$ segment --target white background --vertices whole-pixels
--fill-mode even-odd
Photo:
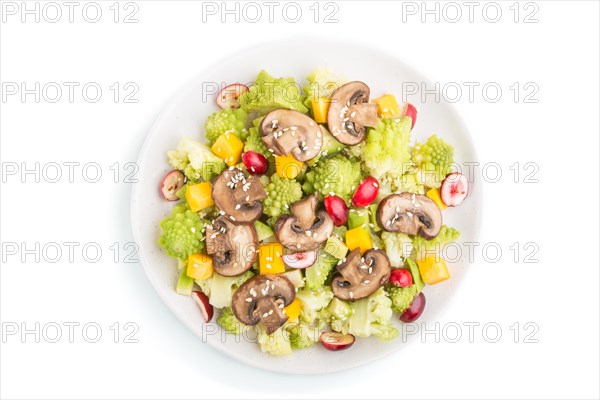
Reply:
[[[60,1],[62,20],[53,24],[29,14],[24,24],[19,14],[4,13],[0,33],[0,81],[20,83],[79,82],[72,104],[65,86],[62,100],[52,104],[43,96],[37,104],[33,95],[3,97],[1,105],[1,153],[3,172],[15,164],[79,162],[72,184],[65,174],[57,184],[18,174],[3,177],[1,196],[1,230],[3,246],[0,297],[2,326],[0,392],[1,398],[368,398],[481,398],[486,397],[599,398],[598,122],[599,98],[599,6],[597,2],[537,2],[536,23],[522,22],[535,6],[516,5],[521,10],[516,24],[513,2],[498,2],[503,14],[497,23],[487,22],[480,3],[469,23],[468,8],[461,2],[462,19],[454,24],[430,14],[421,22],[422,2],[411,3],[420,9],[413,16],[402,2],[338,2],[337,23],[324,23],[323,2],[318,24],[313,21],[312,1],[299,3],[303,13],[299,23],[288,23],[281,14],[282,2],[269,23],[265,4],[261,22],[220,22],[220,15],[203,17],[202,2],[138,1],[137,23],[124,24],[123,2],[117,24],[109,2],[99,2],[103,12],[99,23],[86,23],[81,13],[83,2],[75,10],[73,24],[68,21],[68,10]],[[232,361],[201,342],[165,308],[137,263],[124,263],[123,245],[132,240],[129,222],[130,184],[124,182],[124,163],[135,161],[144,137],[161,107],[200,70],[231,53],[257,42],[307,34],[317,45],[320,37],[344,38],[383,49],[416,68],[436,83],[457,82],[465,91],[456,106],[472,133],[481,163],[497,162],[503,170],[500,181],[484,183],[484,216],[480,242],[497,242],[504,252],[498,262],[486,262],[479,251],[465,282],[439,322],[463,325],[463,337],[456,343],[426,337],[375,363],[348,372],[319,376],[294,376],[264,372]],[[8,254],[5,245],[10,242],[27,245],[78,242],[72,263],[66,253],[57,263],[48,262],[54,252],[36,262],[34,255]],[[498,103],[488,102],[476,88],[474,101],[469,101],[463,82],[496,83],[504,90]],[[132,82],[139,87],[135,103],[125,103],[123,90],[115,104],[111,84]],[[525,90],[515,99],[510,87],[516,82],[537,84],[536,103],[525,103]],[[92,104],[81,97],[81,86],[96,81],[103,89],[101,100]],[[91,162],[101,165],[103,177],[95,184],[82,179],[81,165]],[[87,262],[81,255],[82,245],[94,241],[104,250],[99,263]],[[7,333],[13,326],[33,328],[36,322],[47,327],[47,338]],[[82,325],[96,322],[104,333],[97,343],[87,343],[81,332]],[[481,332],[485,323],[497,323],[503,336],[494,344]],[[538,263],[524,263],[526,242],[539,245]],[[538,183],[524,183],[523,164],[536,163]],[[126,322],[137,324],[136,343],[125,343]],[[524,324],[529,321],[540,329],[532,338],[538,343],[526,343]],[[61,324],[63,336],[56,344],[46,340],[55,336],[51,323]],[[65,322],[79,322],[71,344]],[[522,171],[516,184],[510,166],[519,161]],[[115,264],[110,246],[116,241],[122,249]],[[471,344],[465,323],[478,322]],[[114,183],[113,163],[120,163],[119,183]],[[516,261],[509,247],[516,241],[521,249]],[[114,329],[118,321],[120,334],[115,344]],[[520,337],[515,341],[515,323],[519,323]],[[446,18],[454,18],[454,10],[446,9]]]

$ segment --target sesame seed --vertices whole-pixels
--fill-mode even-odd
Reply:
[[[349,292],[349,295],[352,300],[354,297],[354,296],[353,292]]]
[[[235,209],[238,210],[241,208],[241,204],[236,204]]]
[[[235,216],[230,216],[230,218],[232,221],[236,221],[237,220],[233,217]]]
[[[363,283],[366,284],[370,283],[370,280],[364,280]]]
[[[224,216],[226,214],[225,211],[221,210],[220,212],[221,213],[219,214]]]
[[[269,314],[268,313],[264,313],[262,317],[264,318],[268,317]]]
[[[252,302],[252,298],[250,297],[249,297],[244,300],[247,302]]]

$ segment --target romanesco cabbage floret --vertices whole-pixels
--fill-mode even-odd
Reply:
[[[306,288],[300,290],[296,293],[296,297],[301,303],[301,309],[300,320],[309,323],[313,323],[318,317],[318,312],[328,306],[334,296],[330,286],[323,286],[315,290],[310,290]]]
[[[227,307],[221,311],[221,314],[217,320],[217,322],[221,327],[227,331],[236,335],[241,335],[246,333],[250,328],[249,326],[242,323],[235,317],[231,308]]]
[[[377,128],[369,130],[364,142],[352,149],[355,155],[358,152],[369,174],[378,179],[382,178],[385,174],[389,174],[393,176],[399,176],[408,170],[410,163],[410,148],[411,120],[408,116],[401,118],[381,119],[378,124]]]
[[[387,293],[383,288],[379,288],[376,292],[364,299],[359,300],[352,303],[353,314],[348,318],[348,332],[356,336],[365,337],[373,335],[382,340],[390,340],[398,336],[399,332],[391,323],[392,313],[392,302]]]
[[[324,68],[316,68],[306,77],[308,84],[304,86],[303,90],[307,97],[305,103],[309,109],[310,107],[310,100],[316,98],[328,98],[338,88],[348,81],[344,78],[337,75],[328,69]]]
[[[248,131],[249,132],[244,145],[244,151],[252,151],[261,154],[266,157],[272,167],[275,163],[273,153],[269,152],[267,147],[263,141],[260,134],[259,130],[255,127],[251,127]]]
[[[413,252],[415,260],[418,261],[430,255],[437,255],[444,251],[444,247],[451,243],[456,241],[460,236],[460,232],[454,228],[443,225],[440,230],[440,231],[436,237],[430,240],[426,240],[420,236],[416,236],[412,238],[413,248]]]
[[[318,258],[316,263],[305,270],[306,284],[307,289],[315,290],[323,286],[333,268],[337,265],[338,259],[326,253],[322,252],[318,254]]]
[[[303,104],[304,98],[294,78],[275,78],[269,74],[263,69],[258,75],[254,83],[247,92],[240,96],[240,100],[241,108],[249,113],[254,112],[261,114],[265,114],[275,109],[282,108],[292,109],[304,113],[308,113],[308,108]]]
[[[209,147],[202,143],[193,140],[187,137],[183,137],[180,141],[177,149],[168,152],[169,164],[174,168],[183,171],[188,179],[195,182],[201,180],[208,181],[218,175],[225,169],[226,165],[223,160],[214,154]]]
[[[288,330],[292,348],[295,349],[301,349],[306,348],[311,346],[315,343],[319,341],[321,330],[319,324],[310,324],[300,320],[298,320],[293,322],[289,324]]]
[[[411,304],[418,292],[416,285],[412,285],[407,287],[401,287],[390,285],[388,290],[390,298],[392,302],[392,310],[395,312],[401,313],[405,311]]]
[[[247,120],[247,113],[241,109],[224,109],[214,113],[209,116],[205,125],[206,137],[212,146],[218,137],[227,132],[232,133],[239,137],[241,140],[245,140],[248,133],[246,128]]]
[[[191,211],[185,207],[174,207],[171,216],[162,220],[160,224],[163,232],[159,239],[159,245],[164,248],[169,256],[185,260],[192,254],[200,252],[204,246],[202,230],[203,231],[206,221],[201,219],[199,215]]]
[[[341,155],[336,155],[335,157],[321,160],[310,170],[306,174],[306,180],[302,187],[305,193],[310,194],[315,192],[319,192],[321,198],[332,193],[340,197],[346,201],[348,201],[360,183],[361,179],[361,172],[359,163],[352,159],[349,159]]]
[[[415,174],[420,184],[433,188],[439,188],[446,175],[452,171],[452,165],[454,161],[454,148],[436,135],[431,135],[424,144],[416,143],[412,150],[412,160],[416,168]]]
[[[302,189],[300,184],[293,179],[282,178],[277,175],[273,175],[270,182],[265,189],[267,196],[263,202],[263,212],[268,216],[276,218],[283,214],[289,213],[289,205],[294,202],[301,199],[302,195]]]
[[[256,325],[257,341],[262,351],[277,356],[282,356],[292,354],[292,349],[290,337],[290,334],[285,326],[277,330],[270,335],[267,335],[266,330],[261,324]]]
[[[390,264],[394,267],[400,267],[404,265],[406,258],[410,256],[413,248],[412,241],[410,237],[407,234],[390,232],[382,232],[381,237],[384,244],[385,250],[390,260]]]

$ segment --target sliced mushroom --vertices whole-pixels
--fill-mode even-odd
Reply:
[[[247,281],[238,288],[233,297],[232,302],[232,309],[234,314],[239,321],[245,324],[254,326],[260,322],[265,326],[267,334],[273,333],[287,321],[288,317],[283,308],[291,303],[295,298],[295,288],[289,279],[281,275],[257,275]]]
[[[230,167],[218,176],[213,183],[212,192],[212,198],[216,205],[227,218],[236,223],[246,223],[251,222],[259,218],[262,214],[262,201],[267,195],[258,177],[256,176],[251,176],[247,178],[241,169]]]
[[[318,192],[306,198],[298,201],[290,205],[291,215],[284,215],[279,218],[275,225],[275,234],[278,241],[285,247],[296,252],[301,252],[318,249],[329,238],[334,228],[334,222],[324,209],[317,212],[318,198]]]
[[[212,225],[207,225],[205,234],[206,234],[207,253],[213,256],[212,262],[214,270],[221,275],[226,276],[235,276],[243,273],[250,269],[256,260],[257,254],[258,236],[253,224],[235,224],[231,222],[223,216],[220,216],[213,221]]]
[[[441,211],[435,202],[427,196],[408,193],[401,193],[387,196],[380,203],[377,212],[377,220],[380,226],[385,230],[391,232],[399,232],[414,235],[420,234],[424,238],[429,240],[438,235],[442,225],[442,216]]]
[[[338,141],[344,144],[351,145],[355,145],[363,141],[366,135],[366,127],[376,127],[378,122],[378,105],[374,103],[369,103],[370,89],[366,84],[360,81],[352,81],[340,87],[332,94],[328,114],[328,124],[329,130]]]
[[[335,296],[342,300],[358,300],[369,296],[388,281],[391,273],[391,268],[388,256],[382,250],[367,250],[361,258],[360,249],[356,248],[346,258],[344,262],[336,267],[340,274],[335,276],[332,281],[332,289]]]
[[[303,162],[310,160],[318,155],[323,145],[323,135],[320,127],[316,122],[306,115],[296,111],[285,109],[277,109],[267,114],[264,118],[260,126],[260,131],[263,141],[270,150],[276,155],[281,156],[290,154],[297,160]]]

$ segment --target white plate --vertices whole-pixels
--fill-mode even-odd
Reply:
[[[160,296],[176,316],[202,340],[231,357],[256,367],[280,372],[295,373],[323,373],[352,368],[375,360],[400,349],[408,341],[400,338],[390,342],[380,342],[374,338],[359,338],[352,348],[339,352],[330,352],[317,344],[311,348],[298,351],[287,357],[275,357],[262,353],[256,343],[236,340],[235,336],[222,333],[216,322],[205,325],[197,306],[191,298],[178,295],[174,289],[178,274],[175,261],[167,256],[156,244],[160,233],[159,222],[170,213],[173,203],[166,202],[159,193],[159,185],[169,168],[165,152],[176,147],[183,134],[200,140],[207,116],[217,110],[213,96],[202,91],[215,83],[251,82],[257,74],[263,68],[275,76],[294,76],[302,85],[306,75],[314,68],[320,66],[328,67],[352,80],[362,80],[370,86],[373,98],[385,92],[401,94],[402,82],[427,82],[421,76],[398,60],[382,52],[352,44],[298,39],[265,44],[234,54],[201,73],[166,106],[150,130],[139,156],[139,182],[133,186],[131,209],[133,235],[139,247],[141,261],[152,284]],[[457,162],[477,161],[466,127],[449,104],[430,102],[421,104],[413,101],[419,112],[413,138],[423,139],[434,132],[455,146]],[[430,324],[435,322],[461,282],[468,267],[468,260],[464,251],[462,259],[450,265],[452,278],[448,281],[426,288],[427,308],[418,322]],[[444,222],[462,231],[461,242],[476,240],[480,218],[481,193],[478,182],[473,183],[469,197],[459,208],[444,210]]]

